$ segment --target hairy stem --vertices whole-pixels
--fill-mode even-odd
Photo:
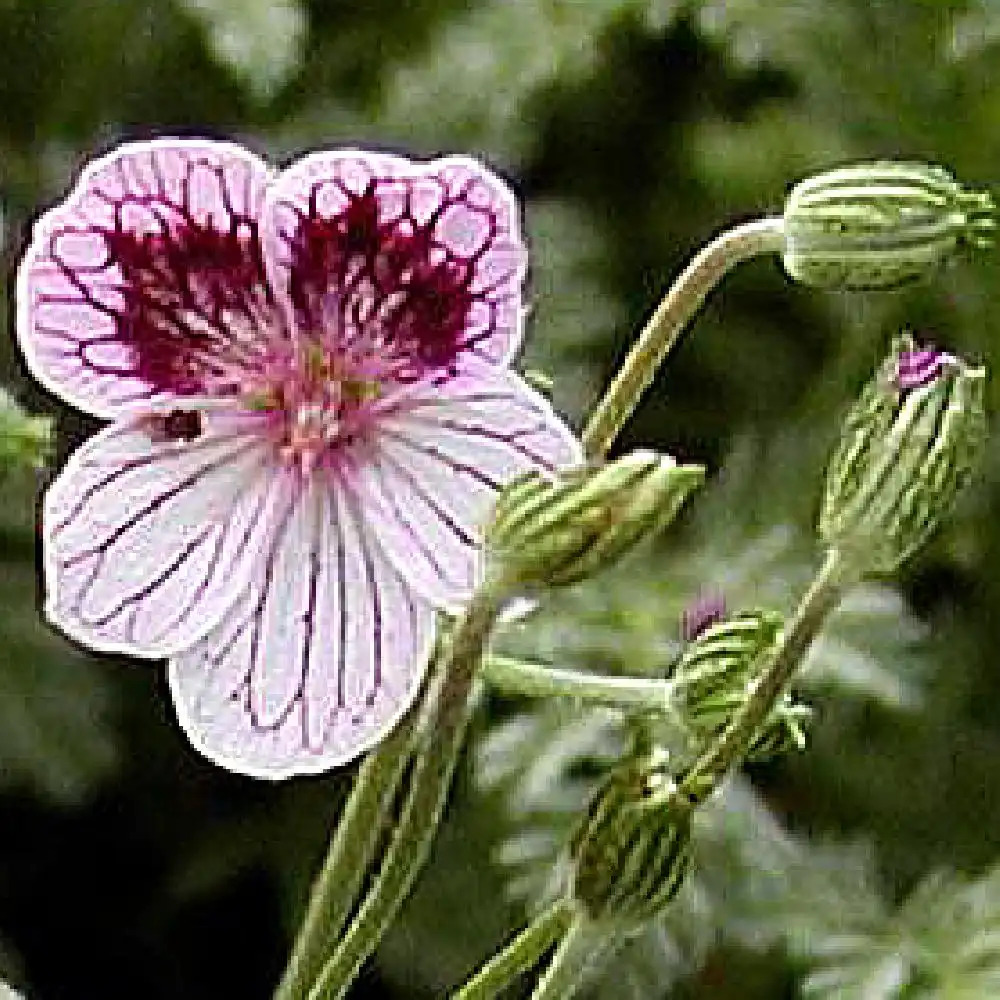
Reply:
[[[740,263],[762,254],[780,252],[784,247],[783,220],[779,217],[768,217],[741,224],[719,235],[696,255],[674,282],[646,324],[614,380],[595,408],[583,432],[583,443],[589,455],[598,457],[605,454],[653,380],[657,371],[711,291],[731,269]]]
[[[382,863],[355,916],[332,952],[320,971],[308,995],[309,1000],[326,1000],[344,997],[366,959],[370,956],[410,891],[429,854],[464,741],[468,724],[477,699],[477,669],[501,604],[501,594],[487,586],[473,600],[452,633],[424,703],[428,708],[419,722],[414,745],[414,763],[405,792],[405,798]]]
[[[274,996],[275,1000],[296,1000],[307,995],[329,953],[330,945],[341,933],[353,908],[378,844],[384,816],[389,809],[410,756],[409,748],[414,728],[412,712],[365,760],[361,766],[331,842],[324,864],[313,885],[305,918],[298,932],[289,963]]]
[[[531,1000],[570,1000],[581,986],[588,972],[598,963],[603,963],[622,942],[611,928],[591,922],[584,914],[580,913],[566,931],[549,964],[541,976],[531,996]]]
[[[569,929],[573,922],[576,906],[569,900],[564,898],[558,900],[543,911],[501,951],[495,955],[461,988],[453,995],[452,1000],[491,1000],[520,976],[532,970],[546,953]]]

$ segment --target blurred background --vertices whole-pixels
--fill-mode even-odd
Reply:
[[[533,255],[531,330],[524,363],[553,375],[555,403],[577,424],[683,259],[728,222],[779,209],[790,181],[847,159],[897,155],[944,163],[966,182],[990,187],[1000,165],[1000,2],[991,0],[304,0],[0,0],[0,205],[8,290],[32,215],[59,195],[88,155],[122,138],[176,132],[240,137],[280,160],[317,145],[376,144],[418,153],[471,151],[511,177],[522,193]],[[853,593],[813,652],[803,687],[818,714],[807,753],[742,775],[698,823],[697,870],[668,916],[627,948],[591,994],[603,998],[979,998],[1000,990],[1000,776],[1000,438],[995,436],[986,472],[948,527],[898,581],[868,584]],[[348,773],[273,785],[233,776],[196,757],[176,725],[158,666],[83,654],[39,621],[34,503],[48,473],[6,477],[0,487],[0,973],[35,998],[266,998],[280,973],[312,875],[349,782]],[[743,267],[719,290],[630,426],[621,445],[653,445],[710,465],[710,483],[666,540],[595,583],[562,594],[536,618],[497,642],[565,666],[631,673],[661,673],[676,647],[679,610],[703,586],[724,588],[733,609],[764,605],[788,611],[818,562],[811,530],[824,460],[844,407],[902,326],[998,367],[996,260],[987,256],[895,293],[838,295],[791,287],[770,259]],[[357,986],[357,997],[440,997],[512,931],[550,887],[554,859],[593,783],[621,743],[619,720],[570,706],[492,699],[483,707],[445,828],[418,891]],[[32,386],[10,341],[3,342],[4,381],[28,408],[58,418],[60,460],[93,426]]]

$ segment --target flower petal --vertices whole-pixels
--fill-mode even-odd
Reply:
[[[265,163],[238,145],[208,140],[161,139],[122,145],[86,167],[68,196],[37,221],[17,279],[17,332],[29,369],[47,388],[80,409],[108,419],[148,402],[205,393],[226,384],[271,316],[256,223],[270,173]]]
[[[314,481],[285,517],[280,534],[266,561],[260,585],[247,588],[236,605],[208,636],[170,660],[168,675],[179,719],[195,747],[215,762],[236,772],[273,779],[320,772],[348,762],[385,737],[413,702],[434,642],[435,610],[408,587],[367,534],[355,502],[340,486]]]
[[[279,481],[271,474],[271,452],[257,438],[232,432],[231,427],[212,428],[209,414],[178,413],[135,417],[111,425],[79,447],[45,495],[42,513],[47,617],[74,639],[93,648],[142,656],[162,656],[187,645],[209,630],[228,609],[252,574],[255,554],[266,539],[280,501]],[[168,431],[177,422],[209,425],[193,441],[175,437]]]
[[[296,161],[280,175],[267,193],[262,226],[273,285],[286,291],[297,314],[321,315],[334,298],[345,337],[386,336],[422,355],[449,363],[456,352],[469,351],[494,364],[507,364],[520,345],[523,326],[522,287],[526,265],[517,198],[505,182],[474,159],[453,156],[420,163],[385,154],[342,150],[315,152]]]
[[[373,532],[400,573],[429,600],[450,608],[467,600],[483,576],[482,539],[500,487],[531,468],[550,472],[580,463],[584,458],[579,442],[546,401],[513,372],[469,358],[458,377],[443,378],[410,397],[404,409],[380,419],[377,442],[368,461],[358,464],[350,481],[369,515]]]

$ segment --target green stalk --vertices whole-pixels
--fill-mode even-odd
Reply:
[[[579,913],[564,935],[548,966],[540,978],[531,996],[531,1000],[571,1000],[582,984],[587,974],[598,962],[602,962],[621,945],[621,939],[607,924],[597,924],[591,921],[583,914]]]
[[[609,388],[596,406],[583,432],[582,439],[588,455],[599,457],[607,452],[654,378],[657,371],[709,294],[729,271],[740,263],[766,253],[781,253],[785,247],[784,224],[780,217],[768,217],[741,224],[720,234],[695,256],[674,282],[651,316]]]
[[[355,916],[320,971],[308,995],[309,1000],[328,1000],[345,996],[361,968],[396,915],[428,857],[461,751],[469,722],[477,700],[477,669],[502,602],[499,590],[486,586],[470,603],[463,618],[456,625],[425,700],[426,712],[421,720],[414,747],[414,764],[406,791],[406,797],[381,866]]]
[[[520,976],[532,970],[551,947],[566,934],[574,920],[575,906],[569,899],[561,898],[537,915],[532,922],[501,951],[495,955],[462,987],[452,996],[452,1000],[491,1000]]]
[[[538,697],[567,697],[622,708],[630,708],[675,715],[671,702],[674,686],[670,680],[609,676],[570,670],[499,655],[491,654],[484,660],[482,676],[489,685],[503,692]]]
[[[361,766],[331,842],[324,864],[313,885],[305,918],[298,932],[290,959],[273,1000],[294,1000],[306,996],[328,956],[330,943],[340,935],[354,906],[366,872],[371,864],[378,844],[384,817],[389,809],[410,756],[410,746],[414,728],[412,712],[386,740],[370,753]]]

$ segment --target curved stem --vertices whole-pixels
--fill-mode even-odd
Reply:
[[[575,907],[570,900],[562,898],[543,911],[502,950],[495,955],[462,987],[452,996],[452,1000],[492,1000],[506,987],[536,966],[540,959],[568,930],[573,922]]]
[[[584,914],[579,914],[566,931],[549,964],[540,978],[531,996],[531,1000],[570,1000],[582,984],[586,974],[612,950],[617,948],[619,941],[608,927],[595,925]]]
[[[827,552],[825,561],[781,635],[778,646],[764,671],[756,681],[752,693],[719,737],[697,761],[681,783],[680,793],[698,798],[706,779],[716,779],[744,756],[750,744],[788,684],[826,619],[839,602],[846,585],[854,579],[853,573],[835,548]]]
[[[731,269],[740,263],[766,253],[777,253],[784,249],[784,226],[781,217],[768,217],[741,224],[717,236],[695,256],[674,282],[646,324],[614,380],[595,408],[583,432],[583,442],[588,454],[597,457],[605,454],[654,378],[657,370],[711,291]]]
[[[492,654],[484,660],[482,674],[487,684],[501,691],[533,697],[569,697],[600,704],[658,712],[664,714],[674,714],[671,701],[674,685],[670,680],[611,676],[564,669],[505,656]]]
[[[328,955],[330,945],[341,933],[353,908],[378,844],[385,814],[389,810],[409,758],[408,747],[413,734],[413,716],[412,712],[365,760],[360,768],[333,837],[323,866],[313,885],[305,918],[298,932],[289,962],[273,1000],[297,1000],[307,994]]]
[[[396,822],[382,865],[354,918],[319,973],[308,996],[310,1000],[326,1000],[345,997],[365,960],[371,955],[411,889],[428,856],[463,745],[467,727],[477,699],[476,673],[488,638],[502,603],[502,594],[487,586],[475,597],[450,636],[449,643],[425,700],[427,709],[418,725],[414,750],[414,764],[399,817]]]

